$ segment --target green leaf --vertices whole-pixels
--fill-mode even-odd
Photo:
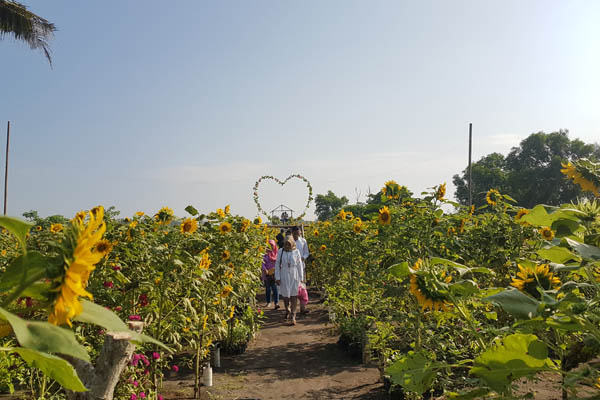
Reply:
[[[0,292],[2,292],[15,288],[19,293],[14,293],[14,298],[22,291],[27,287],[37,281],[47,276],[47,268],[50,261],[38,251],[33,251],[15,258],[6,270],[0,279]]]
[[[82,308],[82,312],[73,319],[76,321],[85,322],[101,326],[109,331],[120,332],[124,332],[129,330],[128,326],[113,312],[104,307],[89,301],[83,299],[81,300]]]
[[[459,271],[459,273],[461,276],[466,273],[469,272],[469,268],[462,264],[453,261],[438,257],[433,257],[429,259],[429,263],[432,265],[440,265],[449,266]]]
[[[554,315],[546,319],[546,324],[551,327],[562,330],[569,331],[573,331],[573,332],[582,330],[582,326],[574,319],[566,315]]]
[[[556,220],[552,223],[551,228],[555,233],[556,237],[561,238],[561,237],[570,236],[574,235],[576,231],[581,229],[579,222],[571,219],[560,218]]]
[[[0,216],[0,226],[5,228],[15,236],[18,240],[20,244],[24,254],[27,253],[26,244],[26,235],[29,231],[33,225],[20,219],[12,217]]]
[[[485,312],[484,314],[487,319],[496,321],[497,319],[497,313],[495,312]]]
[[[390,266],[387,271],[396,278],[399,279],[403,279],[408,276],[412,274],[413,272],[406,261],[404,261],[404,262]]]
[[[479,388],[474,390],[467,392],[458,393],[452,392],[448,394],[449,399],[460,400],[465,400],[480,399],[482,398],[490,392],[490,390],[485,388]]]
[[[573,261],[577,262],[581,261],[581,258],[564,247],[558,246],[544,247],[536,252],[541,257],[548,260],[553,263],[564,264],[569,261]]]
[[[505,337],[501,343],[497,343],[485,351],[474,360],[474,366],[469,373],[482,379],[489,387],[498,392],[506,394],[510,391],[509,387],[512,382],[523,377],[532,376],[541,371],[554,367],[553,363],[548,357],[547,346],[534,335],[517,333]]]
[[[578,220],[577,216],[570,210],[560,209],[555,207],[543,205],[537,205],[527,214],[521,217],[520,221],[529,223],[536,226],[544,226],[551,227],[556,220],[563,219],[568,219],[577,222]]]
[[[507,312],[517,318],[526,319],[534,318],[538,313],[537,309],[540,304],[540,302],[516,289],[507,289],[499,293],[484,298],[483,300],[497,305],[503,308]]]
[[[423,353],[410,351],[407,355],[399,359],[384,370],[389,375],[392,382],[401,386],[406,390],[418,393],[422,393],[428,390],[431,386],[435,377],[435,371],[433,362],[428,359]]]
[[[0,315],[10,323],[20,345],[23,347],[46,353],[64,354],[87,361],[91,360],[85,347],[78,343],[72,331],[56,326],[47,322],[24,320],[13,314],[1,308],[0,309]]]
[[[39,369],[48,377],[57,381],[62,386],[67,389],[77,392],[85,392],[87,390],[81,381],[72,365],[65,360],[58,357],[31,349],[25,348],[15,348],[12,350],[20,355],[27,364],[31,367]]]
[[[131,335],[133,342],[142,343],[146,343],[147,342],[155,344],[172,353],[171,349],[159,341],[149,336],[130,330],[126,324],[113,312],[104,307],[89,301],[82,299],[80,299],[84,311],[73,320],[98,325],[109,331],[118,332],[125,332]]]
[[[503,194],[502,197],[507,200],[514,203],[517,203],[517,201],[513,198],[510,196],[506,194]]]
[[[600,260],[600,248],[582,243],[576,241],[569,238],[563,238],[562,240],[572,248],[575,252],[579,254],[582,258],[587,259],[596,260],[594,261]]]
[[[449,285],[449,290],[454,294],[458,295],[462,297],[466,297],[479,292],[479,288],[477,287],[476,283],[470,280],[460,281]]]
[[[184,210],[193,216],[195,216],[199,214],[199,213],[197,209],[190,205],[188,205]]]

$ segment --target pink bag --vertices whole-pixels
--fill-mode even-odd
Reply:
[[[300,284],[298,290],[298,297],[299,299],[302,304],[307,304],[308,302],[308,295],[307,290],[304,284]]]

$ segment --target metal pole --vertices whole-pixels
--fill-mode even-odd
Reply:
[[[470,208],[472,205],[472,168],[471,164],[472,148],[472,123],[469,123],[469,144],[468,165],[468,187],[469,191],[468,204]]]
[[[10,121],[8,121],[7,128],[7,135],[6,150],[5,169],[5,173],[4,194],[4,215],[6,215],[7,211],[7,189],[8,167],[8,160],[9,150],[10,128]]]

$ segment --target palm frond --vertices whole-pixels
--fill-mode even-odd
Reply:
[[[24,41],[29,45],[31,49],[41,49],[52,66],[52,61],[48,42],[53,36],[53,32],[56,31],[54,24],[27,10],[26,6],[15,1],[11,0],[0,0],[0,40],[8,35],[14,37],[14,39]]]

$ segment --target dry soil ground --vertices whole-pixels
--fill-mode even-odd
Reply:
[[[202,387],[202,399],[242,400],[259,399],[367,399],[371,400],[387,398],[377,368],[361,365],[359,361],[351,359],[337,344],[337,336],[332,335],[332,325],[327,325],[328,317],[327,313],[312,296],[309,305],[310,313],[299,317],[297,326],[287,326],[283,321],[283,311],[270,309],[265,311],[266,320],[258,336],[243,355],[221,357],[221,368],[213,368],[213,387]],[[184,399],[193,397],[193,375],[183,375],[165,382],[164,392],[167,399]]]

